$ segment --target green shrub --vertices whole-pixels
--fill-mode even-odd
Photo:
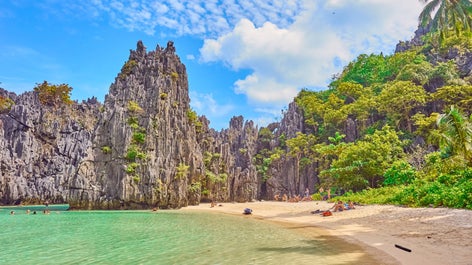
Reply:
[[[136,185],[137,184],[140,182],[140,177],[138,176],[133,176],[133,181]]]
[[[13,100],[7,97],[0,96],[0,113],[6,113],[10,111],[14,104]]]
[[[176,169],[176,177],[177,179],[181,179],[187,176],[188,175],[190,166],[187,165],[183,163],[180,163],[178,167]]]
[[[104,154],[108,154],[111,153],[111,147],[109,146],[103,146],[101,149]]]
[[[126,168],[126,173],[130,174],[134,174],[136,172],[136,168],[140,165],[134,162],[133,163],[129,163]]]
[[[170,75],[172,79],[172,80],[176,81],[179,77],[179,74],[176,72],[172,72]]]
[[[142,144],[144,143],[146,138],[146,134],[141,132],[134,132],[132,136],[133,142],[135,143]]]
[[[131,100],[131,101],[128,102],[128,111],[134,113],[142,113],[143,111],[143,110],[139,105],[137,102]]]
[[[138,63],[134,60],[128,60],[123,66],[119,75],[120,79],[123,79],[131,73],[134,68],[137,64]]]
[[[137,150],[136,146],[132,146],[134,145],[130,146],[128,150],[127,151],[125,158],[129,161],[135,161],[138,154],[138,150]]]
[[[318,193],[315,193],[311,195],[312,200],[319,200],[317,201],[322,200],[322,195]]]
[[[49,84],[46,80],[42,84],[38,84],[33,90],[38,93],[39,101],[40,99],[41,104],[56,107],[65,104],[69,105],[73,102],[70,98],[70,94],[73,88],[66,84],[55,85]]]
[[[403,184],[403,185],[411,183],[414,180],[416,172],[412,166],[406,162],[401,160],[399,161],[395,161],[392,166],[388,169],[386,171],[384,175],[385,179],[384,180],[384,185],[398,185]]]

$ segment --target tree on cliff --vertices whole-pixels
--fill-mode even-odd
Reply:
[[[51,84],[46,81],[45,80],[42,84],[38,84],[33,90],[38,93],[39,101],[44,105],[57,107],[63,104],[71,104],[72,102],[70,98],[70,94],[73,88],[66,84],[55,85]]]
[[[419,21],[421,26],[431,26],[431,32],[440,32],[440,38],[443,40],[447,32],[453,30],[454,30],[458,36],[462,30],[470,31],[472,27],[472,2],[469,0],[419,0],[422,2],[427,3],[423,10],[419,16]]]
[[[12,107],[13,107],[14,103],[10,98],[6,97],[0,95],[0,113],[5,113],[9,112]]]

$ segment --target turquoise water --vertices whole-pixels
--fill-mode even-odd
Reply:
[[[10,215],[10,210],[2,209],[0,213],[1,232],[0,241],[0,264],[304,264],[368,264],[378,264],[378,262],[365,255],[360,248],[329,237],[318,235],[300,227],[287,227],[255,220],[249,216],[233,216],[221,214],[179,211],[68,211],[32,214],[16,211],[15,215]]]

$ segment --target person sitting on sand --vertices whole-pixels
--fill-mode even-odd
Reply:
[[[354,205],[352,201],[348,201],[345,205],[346,210],[355,209]]]
[[[333,205],[334,206],[329,209],[334,208],[333,211],[334,212],[346,210],[345,206],[344,208],[344,203],[341,201],[339,201]]]

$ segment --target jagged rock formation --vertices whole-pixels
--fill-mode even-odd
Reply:
[[[3,95],[12,99],[15,103],[11,111],[0,116],[0,203],[5,204],[10,204],[22,202],[31,203],[36,203],[46,200],[50,200],[58,203],[67,201],[74,194],[74,187],[86,189],[83,184],[89,182],[86,175],[79,174],[80,169],[85,161],[92,159],[92,133],[98,112],[98,103],[93,100],[79,104],[75,103],[70,106],[65,106],[58,108],[44,106],[40,104],[36,93],[28,92],[19,96],[3,91]]]
[[[160,207],[165,208],[176,208],[192,204],[198,204],[201,200],[248,201],[258,198],[259,192],[257,173],[252,161],[256,148],[258,130],[251,121],[244,122],[242,117],[236,117],[231,120],[229,129],[217,132],[209,128],[205,116],[193,121],[189,101],[186,68],[175,53],[175,47],[170,41],[165,49],[158,46],[154,51],[147,52],[142,42],[138,42],[136,50],[131,50],[129,58],[111,86],[103,105],[93,99],[86,102],[54,107],[42,105],[38,98],[38,92],[28,92],[18,96],[4,90],[0,91],[1,96],[11,99],[15,103],[11,110],[0,114],[0,204],[39,203],[48,200],[52,203],[68,202],[72,208],[89,209],[111,209]]]
[[[439,52],[435,46],[436,50],[433,52],[429,51],[426,53],[431,63],[435,64],[439,62],[446,62],[451,60],[455,61],[459,71],[461,79],[472,75],[472,51],[468,48],[463,47],[461,48],[451,45],[446,52]],[[416,47],[419,47],[424,45],[423,37],[430,32],[430,26],[423,27],[419,26],[415,33],[414,37],[409,41],[400,41],[396,46],[395,53],[407,51]],[[445,85],[443,84],[433,84],[433,90],[438,87]]]
[[[155,51],[147,52],[142,43],[138,42],[137,51],[131,51],[129,59],[112,85],[104,103],[104,110],[95,130],[94,163],[96,177],[101,180],[102,192],[107,196],[100,199],[99,205],[103,205],[103,200],[115,206],[121,201],[128,206],[134,208],[141,206],[179,207],[198,203],[198,196],[189,196],[191,181],[203,173],[202,156],[196,140],[195,126],[189,123],[188,113],[190,110],[186,69],[177,56],[172,42],[164,49],[157,47]],[[83,204],[85,200],[79,200]]]
[[[290,197],[304,194],[305,189],[308,188],[311,194],[314,190],[315,185],[318,181],[315,164],[303,166],[302,167],[295,157],[287,156],[282,156],[279,160],[273,161],[269,173],[270,178],[260,184],[261,186],[260,198],[265,199],[273,199],[275,194],[281,196],[285,194]],[[308,128],[305,126],[303,112],[295,102],[291,102],[280,123],[274,123],[268,127],[274,133],[274,138],[270,143],[269,149],[272,150],[276,147],[281,147],[280,137],[283,135],[285,139],[296,137],[297,132],[307,133]]]

